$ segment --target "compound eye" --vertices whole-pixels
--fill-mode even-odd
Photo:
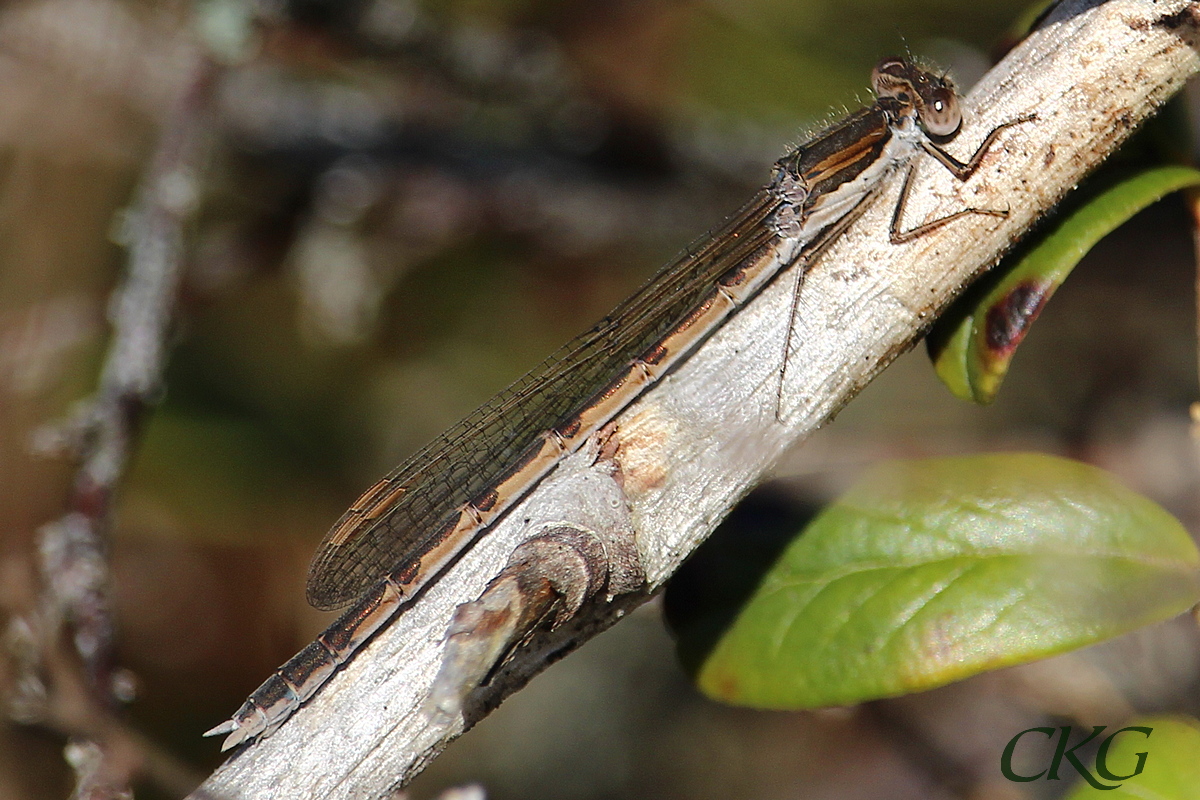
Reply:
[[[941,137],[950,136],[956,133],[961,125],[962,117],[957,98],[951,90],[944,88],[940,88],[930,93],[920,112],[920,122],[923,128],[931,135]]]
[[[905,73],[909,66],[901,59],[893,57],[882,59],[872,72],[872,86],[877,96],[894,96],[900,91],[909,88],[910,84]]]

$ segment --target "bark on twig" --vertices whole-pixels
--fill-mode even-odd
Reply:
[[[586,448],[571,456],[272,737],[239,751],[207,781],[195,797],[380,798],[421,770],[454,736],[543,668],[548,660],[576,646],[653,593],[717,524],[731,506],[768,472],[785,450],[824,424],[895,357],[913,345],[940,311],[1200,67],[1196,49],[1200,7],[1181,0],[1078,0],[1066,3],[986,77],[968,97],[968,123],[950,149],[969,154],[990,128],[1032,112],[1038,121],[1007,130],[966,185],[935,169],[921,170],[904,227],[963,208],[1008,208],[1008,219],[969,217],[900,247],[889,243],[887,229],[898,186],[893,186],[810,268],[802,288],[778,421],[779,362],[791,311],[792,280],[776,280],[670,375],[617,417],[612,443],[621,481]],[[522,649],[460,718],[432,719],[420,712],[443,657],[443,636],[457,605],[474,600],[517,545],[552,522],[591,530],[632,530],[648,582],[647,591],[585,606],[573,622]]]

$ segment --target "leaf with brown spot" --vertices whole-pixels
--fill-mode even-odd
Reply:
[[[1013,354],[1051,296],[1093,245],[1140,211],[1170,193],[1200,184],[1200,171],[1188,167],[1168,166],[1146,169],[1118,180],[1098,191],[1083,204],[1056,218],[1050,228],[999,265],[987,279],[987,284],[966,294],[938,320],[926,341],[938,376],[957,397],[982,404],[992,403],[1009,368]]]

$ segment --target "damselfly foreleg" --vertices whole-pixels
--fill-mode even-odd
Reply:
[[[919,225],[907,231],[901,230],[901,220],[910,192],[916,168],[914,163],[907,171],[889,226],[889,239],[892,244],[902,244],[913,240],[969,215],[981,215],[1005,218],[1010,212],[1006,209],[965,208],[945,216]],[[1036,114],[1028,114],[996,126],[985,138],[967,162],[962,162],[930,140],[921,140],[921,148],[936,160],[958,179],[965,182],[977,171],[989,149],[1001,132],[1012,126],[1035,120]]]
[[[965,163],[959,161],[937,144],[928,140],[923,140],[920,145],[924,151],[933,157],[960,180],[965,181],[970,178],[978,168],[990,147],[1002,132],[1010,127],[1036,120],[1037,114],[1030,113],[1000,124],[993,128],[978,147],[969,160]]]

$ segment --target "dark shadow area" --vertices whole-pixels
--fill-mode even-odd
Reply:
[[[797,499],[780,486],[766,485],[747,496],[730,514],[705,543],[700,546],[669,581],[664,596],[664,614],[668,625],[679,641],[679,657],[686,670],[693,674],[761,583],[765,574],[819,512],[820,507]]]

